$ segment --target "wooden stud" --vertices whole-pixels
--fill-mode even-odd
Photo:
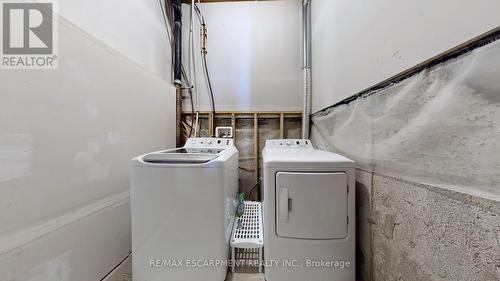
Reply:
[[[233,112],[229,111],[217,111],[215,118],[220,118],[229,117],[233,114],[235,114],[236,119],[240,119],[247,118],[245,119],[253,118],[253,116],[256,112],[259,116],[259,118],[272,119],[279,119],[281,114],[285,114],[285,118],[301,118],[302,113],[298,111],[283,111],[279,112],[275,111],[237,111]],[[211,111],[201,111],[198,113],[202,116],[206,116],[210,115]],[[186,115],[190,115],[192,113],[187,111],[182,113],[182,114]]]
[[[280,139],[283,139],[284,137],[284,115],[282,112],[280,115]]]
[[[208,131],[208,135],[212,137],[214,136],[214,117],[215,117],[213,113],[211,112],[209,112],[209,118]]]
[[[236,117],[235,113],[231,113],[231,125],[233,133],[233,136],[232,137],[235,142],[236,138]]]
[[[176,145],[177,147],[181,147],[183,145],[182,132],[182,90],[180,85],[176,85]]]
[[[213,135],[216,123],[216,119],[224,119],[231,118],[231,126],[233,129],[233,138],[236,143],[236,119],[253,119],[253,130],[254,128],[253,137],[253,155],[249,157],[240,157],[240,160],[254,160],[254,167],[247,170],[250,171],[254,171],[254,179],[256,183],[259,179],[259,164],[260,160],[259,155],[258,119],[279,119],[280,129],[280,138],[285,138],[285,120],[293,118],[302,118],[302,112],[296,111],[221,111],[214,114],[210,111],[201,111],[199,114],[201,119],[208,120],[208,134]],[[257,188],[256,193],[258,199],[261,200],[261,193],[259,188]],[[192,112],[182,112],[182,115],[186,116],[190,116]]]
[[[259,155],[258,146],[258,113],[254,113],[254,123],[253,121],[254,131],[253,137],[254,145],[254,168],[255,170],[254,175],[254,179],[255,183],[258,181],[259,177],[259,162],[258,153]],[[260,198],[260,193],[258,187],[257,190],[257,198]],[[251,200],[250,197],[249,200]]]
[[[280,139],[285,137],[285,132],[284,123],[286,119],[297,118],[301,118],[303,113],[296,111],[284,111],[280,112],[264,111],[237,111],[233,112],[229,111],[224,111],[218,112],[214,115],[211,111],[199,111],[200,120],[206,118],[208,121],[208,134],[213,136],[217,119],[231,118],[231,125],[233,129],[233,139],[236,139],[236,119],[249,119],[254,118],[257,113],[258,118],[265,119],[280,119]],[[193,113],[189,112],[182,112],[183,117],[189,116]]]

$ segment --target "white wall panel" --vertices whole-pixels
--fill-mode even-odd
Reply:
[[[85,280],[100,280],[121,261],[129,255],[131,235],[130,228],[130,205],[127,192],[126,197],[120,194],[121,200],[117,200],[117,195],[112,198],[105,198],[104,202],[100,202],[100,208],[83,208],[53,220],[41,227],[36,227],[22,232],[16,233],[17,241],[6,241],[1,238],[0,271],[3,280],[30,281],[62,281]],[[22,239],[22,237],[29,237],[37,239]],[[5,242],[15,242],[8,244],[8,249]]]
[[[171,53],[165,25],[159,2],[164,0],[129,0],[125,1],[115,0],[89,0],[84,1],[78,0],[64,0],[58,2],[59,14],[71,22],[119,52],[123,54],[136,63],[166,80],[171,82]]]
[[[130,215],[128,209],[128,194],[118,209],[112,203],[105,214],[98,213],[101,209],[92,210],[84,217],[71,219],[71,214],[77,214],[103,199],[126,192],[129,187],[129,161],[133,156],[175,145],[175,88],[168,82],[137,64],[132,60],[71,23],[60,18],[59,26],[59,68],[55,70],[0,70],[1,91],[0,116],[0,276],[9,280],[57,280],[51,277],[61,262],[69,272],[58,280],[99,280],[88,276],[101,277],[121,261],[130,249]],[[94,216],[92,223],[83,219],[88,216]],[[47,275],[34,270],[48,271]],[[55,230],[58,237],[50,236]]]
[[[323,109],[430,58],[494,28],[500,25],[498,13],[500,2],[495,0],[463,1],[444,0],[440,1],[427,0],[415,1],[382,0],[376,1],[343,0],[312,0],[313,71],[313,112]]]
[[[208,65],[210,69],[217,110],[296,110],[301,109],[302,100],[301,51],[301,6],[299,1],[271,1],[267,2],[217,3],[201,4],[208,28]],[[206,81],[202,69],[201,56],[197,56],[198,64],[197,68],[200,102],[200,110],[210,110]],[[184,63],[187,70],[188,64],[188,38],[189,12],[190,6],[184,4],[183,8],[184,16]],[[196,26],[194,31],[197,51],[199,55],[199,25],[196,19]],[[189,103],[186,103],[186,110],[189,110]]]

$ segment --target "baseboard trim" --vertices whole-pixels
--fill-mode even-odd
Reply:
[[[63,215],[25,229],[5,235],[0,237],[0,255],[4,255],[48,234],[77,222],[82,219],[103,210],[120,206],[129,202],[129,190],[121,193],[112,195],[104,198],[103,199]]]

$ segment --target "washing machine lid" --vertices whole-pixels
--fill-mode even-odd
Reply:
[[[173,164],[177,163],[186,164],[197,164],[206,163],[211,161],[217,158],[224,149],[214,148],[177,148],[163,151],[155,152],[147,154],[143,157],[143,162],[154,163],[164,163]]]

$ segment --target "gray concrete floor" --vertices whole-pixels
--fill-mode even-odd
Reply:
[[[107,277],[102,281],[132,281],[132,267],[131,258],[130,256],[121,264]],[[255,270],[246,268],[241,268],[236,271],[241,273],[228,273],[226,281],[264,281],[264,275],[257,273],[251,273]]]

